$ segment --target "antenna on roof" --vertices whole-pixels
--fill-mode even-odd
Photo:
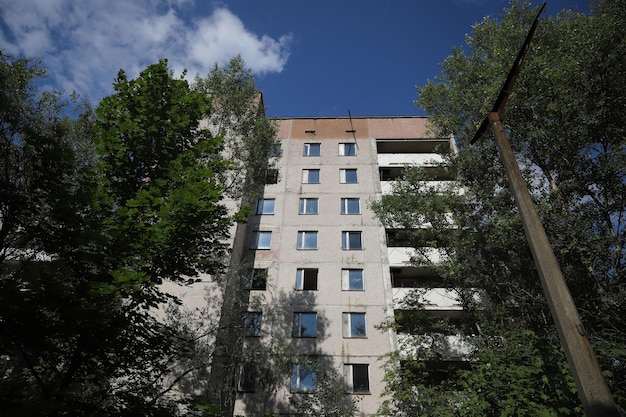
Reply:
[[[348,114],[350,122],[350,130],[346,130],[347,133],[352,133],[356,147],[358,150],[358,145],[355,133],[356,131],[353,126],[353,124],[350,109],[348,109]]]

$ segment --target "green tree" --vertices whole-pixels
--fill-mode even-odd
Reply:
[[[347,390],[347,386],[343,378],[338,371],[329,364],[318,361],[311,364],[316,370],[316,389],[314,393],[297,398],[295,404],[296,416],[301,417],[309,417],[313,416],[326,417],[353,417],[358,411],[357,404],[358,398],[346,394]]]
[[[64,115],[70,103],[63,102],[60,92],[37,92],[32,81],[45,73],[41,66],[26,59],[16,59],[2,54],[0,64],[2,141],[0,219],[0,349],[2,353],[2,372],[0,401],[5,412],[14,415],[57,415],[88,397],[99,388],[97,379],[88,387],[79,390],[75,382],[91,374],[91,369],[99,369],[98,358],[85,354],[94,341],[93,328],[101,325],[104,337],[108,324],[94,320],[99,309],[106,308],[106,300],[96,299],[88,302],[85,297],[92,263],[98,255],[86,245],[77,245],[81,240],[95,243],[93,217],[86,214],[92,201],[91,150],[91,117],[88,109],[75,121]],[[86,411],[100,405],[95,402],[85,406]],[[77,161],[79,153],[86,158]]]
[[[174,78],[165,60],[150,66],[132,81],[121,71],[114,86],[116,93],[102,100],[95,113],[83,105],[77,118],[69,118],[60,93],[37,93],[32,81],[43,74],[41,66],[2,55],[0,64],[2,141],[2,186],[0,249],[0,350],[2,357],[0,407],[10,415],[49,416],[174,415],[179,402],[165,396],[170,371],[190,345],[183,329],[170,326],[156,319],[153,309],[174,298],[162,292],[158,285],[164,280],[186,283],[201,273],[221,272],[227,251],[223,243],[233,219],[222,202],[223,187],[217,177],[233,166],[222,155],[222,140],[199,126],[212,110],[210,97],[191,90],[186,80]]]
[[[226,247],[221,241],[227,237],[227,228],[231,222],[225,206],[221,204],[223,188],[216,177],[229,168],[229,162],[221,158],[222,140],[199,125],[211,112],[210,98],[192,90],[184,79],[175,79],[167,66],[167,61],[163,60],[143,71],[138,79],[129,80],[121,70],[114,87],[117,94],[104,98],[96,110],[96,141],[101,158],[99,166],[104,176],[104,192],[101,198],[102,204],[109,204],[107,215],[111,242],[112,257],[122,256],[119,282],[159,284],[163,278],[176,281],[195,276],[199,272],[211,272],[220,267],[226,254]]]
[[[443,62],[441,75],[420,89],[416,104],[431,114],[432,133],[440,137],[454,136],[460,149],[458,155],[448,155],[446,167],[456,173],[463,192],[452,190],[433,191],[418,168],[408,168],[392,194],[373,205],[384,224],[406,227],[409,240],[418,248],[434,236],[448,251],[448,261],[431,267],[441,276],[439,286],[457,289],[465,308],[467,324],[479,324],[473,340],[473,361],[438,377],[435,385],[422,357],[394,357],[388,374],[391,399],[386,410],[406,411],[411,415],[581,415],[581,409],[531,257],[509,188],[490,133],[470,147],[469,143],[492,104],[535,15],[527,2],[513,2],[498,19],[485,18],[467,38],[467,48],[456,48]],[[626,72],[623,11],[626,5],[622,0],[594,2],[591,15],[565,11],[553,17],[542,16],[530,50],[504,116],[511,143],[604,373],[619,406],[626,407],[626,327],[625,316],[626,228],[626,126],[625,84],[617,82]],[[412,408],[407,400],[418,392],[424,400]],[[433,225],[427,236],[414,228],[421,223]],[[407,308],[421,309],[417,295]],[[437,394],[437,401],[425,401]]]
[[[205,77],[197,75],[192,87],[195,92],[212,99],[213,103],[212,111],[205,120],[207,128],[214,134],[223,139],[222,155],[229,160],[231,169],[218,174],[218,181],[223,186],[224,194],[228,199],[239,201],[243,208],[238,219],[237,234],[243,236],[246,229],[247,216],[253,213],[248,209],[261,194],[265,184],[277,182],[279,174],[274,162],[281,154],[280,143],[277,137],[277,125],[275,121],[266,117],[261,92],[257,89],[251,69],[246,68],[240,56],[230,60],[227,66],[220,67],[216,64]],[[205,379],[207,396],[211,402],[220,404],[221,415],[232,415],[237,392],[237,371],[244,363],[256,365],[257,388],[268,396],[275,391],[284,371],[275,361],[287,363],[290,354],[281,343],[274,340],[268,344],[255,343],[245,338],[241,314],[259,303],[253,299],[243,283],[248,277],[247,269],[251,260],[235,258],[242,253],[235,250],[236,254],[227,272],[219,277],[223,302],[220,312],[220,319],[212,346],[213,356],[209,377]],[[262,413],[266,410],[272,410],[270,398],[266,402],[249,405],[255,412]]]
[[[274,120],[265,117],[265,110],[261,92],[257,89],[252,72],[247,68],[241,56],[231,58],[227,66],[220,67],[216,64],[206,77],[196,76],[193,90],[213,98],[214,106],[207,120],[211,131],[223,138],[226,155],[234,167],[221,176],[227,195],[232,198],[242,198],[246,201],[251,201],[257,196],[264,184],[278,181],[275,161],[281,154],[280,143],[276,135],[277,126]]]

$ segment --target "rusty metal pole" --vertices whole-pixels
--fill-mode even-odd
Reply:
[[[582,323],[551,246],[533,203],[515,159],[498,112],[490,112],[488,118],[521,217],[523,225],[550,309],[580,397],[587,417],[620,417],[620,413],[602,374],[596,358],[588,340]]]

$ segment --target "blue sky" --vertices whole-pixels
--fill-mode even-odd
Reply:
[[[333,0],[241,0],[219,1],[188,0],[0,0],[0,50],[7,54],[41,59],[48,70],[47,86],[80,92],[94,102],[113,92],[111,85],[120,67],[134,78],[142,68],[166,57],[178,75],[186,67],[192,76],[196,74],[206,75],[215,62],[222,64],[239,53],[255,73],[258,86],[263,92],[268,115],[280,117],[305,116],[345,116],[349,109],[353,116],[420,115],[413,102],[417,95],[415,85],[422,85],[440,73],[439,63],[450,53],[453,46],[462,46],[473,24],[488,16],[497,16],[508,4],[508,0]],[[555,14],[562,9],[589,10],[587,0],[548,0],[547,14]]]

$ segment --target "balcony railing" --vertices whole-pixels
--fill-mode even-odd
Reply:
[[[432,190],[439,191],[450,190],[454,190],[459,195],[463,195],[464,189],[458,186],[458,182],[454,181],[439,181],[433,180],[431,181],[426,181],[425,186]],[[383,195],[390,195],[392,192],[393,182],[395,181],[381,181],[381,191]]]
[[[449,360],[467,359],[470,355],[472,351],[471,337],[456,335],[420,335],[398,334],[398,345],[402,354],[414,356],[420,356],[425,354],[436,353],[444,357]],[[436,352],[423,352],[426,350],[432,350]]]
[[[433,153],[385,153],[381,154],[378,154],[378,167],[389,167],[409,165],[416,166],[431,166],[440,164],[444,161],[440,154]]]
[[[414,248],[406,247],[388,247],[388,256],[390,267],[404,267],[414,265],[411,260],[413,258],[418,256],[421,257],[425,257],[427,262],[423,263],[424,265],[440,263],[447,258],[444,249],[429,247],[420,249],[419,254]]]
[[[419,301],[423,303],[426,310],[462,310],[462,305],[460,301],[458,292],[454,290],[445,288],[434,288],[423,290]],[[412,288],[392,288],[392,294],[395,307],[394,308],[399,309],[403,308],[404,301],[409,293],[417,289]]]

